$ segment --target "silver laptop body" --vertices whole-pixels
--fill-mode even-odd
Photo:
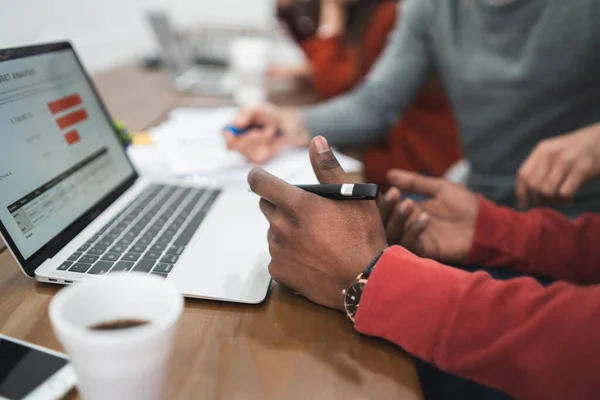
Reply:
[[[260,213],[256,196],[244,189],[203,188],[174,181],[159,182],[138,176],[130,162],[103,103],[69,43],[56,43],[0,51],[0,210],[0,233],[24,274],[41,282],[68,284],[89,279],[98,279],[113,272],[127,273],[134,271],[158,275],[174,283],[184,296],[247,303],[258,303],[264,300],[270,283],[268,271],[267,223]]]

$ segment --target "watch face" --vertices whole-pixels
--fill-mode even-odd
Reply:
[[[365,286],[365,282],[359,281],[350,286],[347,290],[345,296],[345,308],[347,313],[351,320],[354,320],[356,316],[361,298]]]

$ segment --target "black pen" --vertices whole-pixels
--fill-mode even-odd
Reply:
[[[317,184],[315,185],[296,185],[296,187],[317,195],[334,200],[376,200],[379,193],[379,186],[375,184]]]

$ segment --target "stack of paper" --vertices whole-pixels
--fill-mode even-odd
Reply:
[[[222,128],[232,120],[236,112],[235,108],[202,109],[180,108],[172,111],[167,121],[150,130],[154,146],[133,146],[130,150],[130,155],[137,167],[144,173],[154,175],[169,175],[190,180],[212,184],[229,185],[246,185],[246,179],[249,172],[254,166],[246,161],[244,157],[236,152],[227,150],[222,135]],[[261,167],[273,174],[291,183],[316,183],[316,178],[312,170],[307,149],[288,148]],[[355,172],[360,171],[362,164],[354,159],[335,153],[346,172]]]

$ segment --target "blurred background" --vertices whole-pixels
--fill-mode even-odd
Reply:
[[[93,74],[139,59],[156,50],[156,42],[146,18],[147,12],[157,10],[166,12],[175,26],[180,30],[197,26],[241,29],[244,28],[268,31],[276,26],[274,0],[70,0],[21,0],[17,1],[3,1],[0,17],[0,48],[52,41],[68,38],[73,42],[85,65]],[[278,40],[273,51],[273,57],[292,63],[302,56],[291,43],[282,43]]]

